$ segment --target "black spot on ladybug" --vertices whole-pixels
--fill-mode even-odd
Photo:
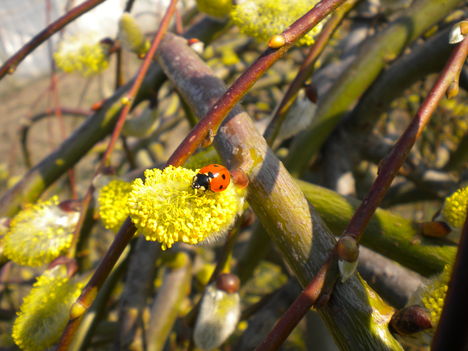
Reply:
[[[222,174],[222,178],[225,179],[226,179],[226,175],[224,174]]]
[[[224,186],[222,185],[220,185],[218,189],[221,189],[219,190],[223,189]]]

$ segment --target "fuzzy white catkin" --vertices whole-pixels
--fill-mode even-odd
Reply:
[[[234,332],[240,316],[240,298],[238,293],[230,293],[217,289],[215,285],[211,284],[206,289],[201,304],[194,331],[194,341],[197,347],[204,350],[211,350],[219,346]]]

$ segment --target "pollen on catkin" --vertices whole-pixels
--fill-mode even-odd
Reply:
[[[433,280],[421,293],[421,301],[425,308],[429,311],[431,319],[432,325],[435,326],[437,325],[442,311],[450,277],[453,265],[446,265],[442,273]]]
[[[234,222],[238,213],[242,210],[245,190],[238,190],[236,186],[231,183],[224,191],[217,193],[206,191],[194,190],[191,186],[193,179],[197,172],[186,168],[169,166],[163,170],[157,169],[145,170],[145,181],[138,178],[132,184],[132,189],[127,202],[130,217],[135,225],[139,234],[144,235],[147,240],[160,242],[163,250],[170,247],[177,242],[182,242],[190,244],[213,241],[224,234]]]
[[[466,219],[466,215],[468,207],[468,186],[459,189],[450,196],[446,198],[442,209],[441,213],[443,217],[452,228],[462,228]]]
[[[98,203],[99,216],[105,228],[117,232],[127,217],[128,217],[127,200],[132,187],[131,183],[118,179],[114,179],[100,189],[99,194],[97,199]]]
[[[79,217],[79,212],[66,212],[58,207],[59,202],[58,197],[55,196],[46,201],[40,201],[33,205],[29,205],[17,214],[11,221],[9,231],[2,240],[4,251],[4,255],[14,262],[22,265],[31,266],[40,266],[49,263],[70,247],[72,239],[72,234]]]
[[[68,73],[75,72],[88,76],[100,73],[108,67],[109,63],[108,57],[105,46],[101,44],[97,35],[93,33],[82,33],[75,36],[68,36],[63,39],[59,45],[57,50],[54,54],[54,59],[58,67],[63,71]]]
[[[264,42],[268,41],[273,35],[280,34],[291,24],[311,9],[319,0],[301,0],[297,1],[283,0],[255,0],[253,1],[239,1],[232,11],[230,15],[233,22],[239,28],[241,32],[258,40]],[[314,41],[314,36],[320,32],[322,28],[322,23],[320,23],[296,42],[299,45],[311,45]]]
[[[58,266],[46,271],[38,278],[30,292],[24,299],[17,317],[13,325],[12,336],[15,342],[22,350],[31,351],[37,351],[44,350],[57,341],[66,325],[69,318],[70,307],[80,294],[83,284],[74,280],[68,278],[65,266]]]

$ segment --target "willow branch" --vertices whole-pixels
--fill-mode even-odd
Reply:
[[[110,157],[114,149],[116,143],[120,135],[127,116],[133,106],[133,102],[142,84],[158,47],[169,26],[175,7],[177,0],[172,0],[169,5],[163,18],[160,23],[159,28],[152,42],[151,46],[142,63],[128,93],[123,99],[126,101],[120,113],[115,126],[113,130],[107,147],[102,157],[95,173],[96,175],[102,172],[104,168],[110,165]],[[76,247],[84,220],[86,211],[93,196],[94,190],[93,184],[91,183],[83,199],[80,214],[80,218],[74,231],[71,245],[67,255],[71,258],[75,256]]]
[[[119,335],[116,341],[116,347],[121,350],[124,349],[130,349],[135,339],[135,335],[142,334],[137,332],[144,322],[144,315],[146,311],[147,301],[154,277],[155,267],[155,262],[161,251],[160,246],[156,243],[146,241],[145,237],[139,237],[134,249],[135,253],[131,256],[127,273],[125,287],[120,299],[119,314]]]
[[[231,112],[227,119],[219,129],[214,142],[221,156],[231,168],[241,167],[250,178],[248,201],[268,232],[271,239],[281,251],[284,258],[302,284],[306,284],[315,274],[321,264],[326,258],[326,253],[334,246],[334,239],[314,210],[307,202],[302,192],[255,128],[249,116],[236,107]],[[398,344],[393,338],[386,327],[385,318],[390,318],[391,309],[382,302],[375,305],[370,303],[377,295],[370,292],[359,278],[353,276],[348,283],[338,285],[332,302],[319,311],[334,332],[336,340],[340,345],[347,345],[354,341],[359,349],[382,349],[384,345],[390,345],[387,349],[400,350]],[[165,72],[197,115],[203,116],[225,91],[224,85],[217,79],[212,71],[186,46],[184,41],[169,34],[162,45],[158,59]],[[384,319],[374,320],[369,311],[382,307],[379,314]],[[379,330],[378,337],[370,332],[369,322]],[[184,61],[174,60],[174,56],[184,56]],[[359,341],[355,335],[360,335]]]
[[[96,174],[100,173],[104,167],[108,164],[111,153],[123,127],[123,125],[132,105],[133,100],[141,86],[145,75],[149,68],[150,64],[161,41],[166,32],[175,9],[177,0],[171,0],[150,48],[139,70],[127,96],[128,101],[121,111],[107,148],[99,164]],[[128,217],[99,266],[75,303],[80,305],[88,309],[95,297],[97,292],[102,285],[124,249],[134,234],[136,229]],[[73,234],[73,239],[68,254],[69,256],[74,257],[80,231],[84,221],[86,212],[94,192],[94,185],[91,183],[84,198],[80,212],[80,217]],[[78,327],[82,319],[82,316],[72,316],[63,334],[59,344],[58,350],[66,350],[72,341]]]
[[[50,24],[35,36],[10,58],[0,67],[0,80],[8,73],[13,73],[24,58],[54,34],[59,31],[72,21],[89,11],[106,0],[88,0],[77,6],[55,21]]]
[[[450,28],[448,28],[428,39],[427,41],[413,49],[411,53],[400,58],[396,61],[386,70],[382,73],[372,86],[360,100],[346,124],[352,133],[357,132],[361,135],[366,135],[380,119],[395,98],[401,96],[402,92],[416,82],[433,73],[441,72],[451,53],[452,48],[448,41],[449,32]],[[366,148],[365,143],[363,143],[361,148]]]
[[[190,289],[191,275],[191,261],[189,257],[186,253],[181,252],[177,255],[184,255],[180,260],[184,263],[177,267],[169,268],[164,278],[164,283],[158,290],[157,296],[152,307],[150,320],[146,335],[148,351],[158,351],[163,350],[166,340],[179,313],[181,304],[183,300],[187,295]]]
[[[456,251],[456,245],[450,242],[432,238],[421,237],[418,245],[414,245],[414,239],[419,236],[420,230],[417,223],[383,209],[377,209],[363,233],[362,244],[381,254],[398,262],[408,268],[428,277],[440,273],[446,264],[453,261]],[[337,235],[342,234],[361,202],[351,197],[344,197],[331,190],[302,181],[297,181],[307,199],[312,203],[329,228]]]

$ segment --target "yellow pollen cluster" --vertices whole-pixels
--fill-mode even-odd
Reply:
[[[54,59],[58,67],[63,71],[68,73],[77,72],[85,76],[97,74],[105,70],[109,64],[107,53],[103,45],[99,43],[99,40],[93,36],[81,35],[70,37],[63,40],[54,54]]]
[[[446,265],[444,270],[424,291],[421,295],[421,301],[426,309],[430,312],[431,321],[433,326],[437,325],[443,308],[445,296],[448,288],[448,284],[452,268],[452,265]]]
[[[20,212],[12,219],[9,231],[2,240],[5,256],[16,263],[28,266],[40,266],[49,263],[70,247],[72,239],[72,234],[79,217],[79,212],[65,212],[58,207],[59,202],[58,197],[54,196],[50,200],[37,203],[26,208]]]
[[[98,202],[99,214],[105,228],[117,232],[122,224],[128,216],[127,201],[131,188],[131,183],[120,180],[112,180],[99,191]]]
[[[449,225],[455,228],[462,228],[466,218],[466,214],[468,209],[468,186],[459,189],[450,196],[446,198],[442,210],[442,215]]]
[[[256,0],[252,1],[244,1],[240,2],[236,5],[231,13],[231,17],[235,25],[237,25],[242,33],[255,38],[260,41],[265,42],[269,40],[272,36],[281,33],[296,20],[313,8],[318,1],[316,0],[300,0],[296,1],[284,0]],[[314,41],[314,36],[320,32],[322,28],[322,24],[320,23],[296,42],[299,45],[311,45]]]
[[[174,243],[179,242],[194,244],[215,239],[226,232],[233,223],[237,215],[242,209],[245,190],[239,190],[231,183],[224,191],[217,193],[206,191],[194,190],[191,186],[193,179],[198,172],[180,167],[169,166],[163,170],[155,169],[145,171],[145,181],[137,178],[132,185],[132,190],[128,199],[129,214],[139,233],[145,236],[147,240],[160,242],[163,250],[171,247]]]
[[[37,280],[30,292],[24,299],[17,317],[13,326],[12,336],[16,344],[23,350],[29,350],[33,351],[46,349],[58,340],[69,318],[69,313],[70,307],[80,294],[83,284],[73,281],[66,277],[66,268],[63,266],[57,266],[52,269],[44,272]]]

